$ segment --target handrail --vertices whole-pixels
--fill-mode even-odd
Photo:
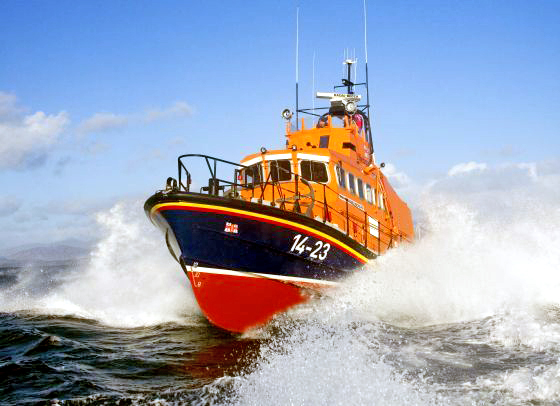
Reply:
[[[185,166],[182,161],[183,158],[197,157],[204,158],[214,181],[222,182],[228,184],[232,185],[236,184],[236,177],[233,183],[224,179],[220,179],[216,177],[216,162],[220,162],[239,167],[244,168],[248,168],[247,166],[237,163],[225,160],[207,155],[201,154],[185,154],[178,157],[178,188],[186,191],[190,191],[191,177],[190,173]],[[187,176],[187,183],[185,186],[182,182],[182,168]],[[213,188],[209,192],[218,192],[213,189],[214,185],[208,185]],[[214,164],[212,169],[209,160],[212,160]],[[211,193],[216,194],[218,193]]]
[[[272,206],[279,204],[281,210],[287,210],[286,203],[293,201],[292,211],[301,213],[300,199],[311,199],[304,214],[308,217],[312,217],[315,206],[321,210],[323,223],[337,224],[333,220],[333,216],[343,216],[341,223],[345,225],[345,233],[350,236],[350,228],[357,226],[363,231],[363,245],[368,248],[368,236],[372,227],[377,230],[377,253],[381,251],[381,245],[389,247],[393,244],[395,235],[392,229],[377,220],[377,226],[370,225],[368,219],[368,212],[364,209],[352,204],[353,210],[361,212],[363,220],[354,220],[355,214],[350,214],[350,199],[324,183],[316,183],[322,186],[323,196],[322,200],[316,200],[314,188],[310,181],[291,171],[277,166],[273,169],[290,175],[290,180],[281,181],[272,179],[273,171],[269,170],[265,180],[263,177],[264,173],[261,168],[249,166],[202,154],[185,154],[178,157],[178,181],[174,190],[190,192],[190,187],[192,182],[191,175],[183,161],[186,158],[204,158],[211,176],[208,182],[208,186],[201,187],[200,193],[206,192],[211,195],[219,196],[221,191],[225,197],[239,198],[239,192],[251,190],[251,198],[255,198],[255,193],[259,188],[258,202],[263,202],[266,190],[270,185],[272,192]],[[346,208],[343,213],[339,212],[332,206],[327,203],[327,189],[345,200]],[[234,177],[233,182],[226,179],[218,178],[217,163],[227,164],[235,167],[233,173]],[[308,188],[309,192],[305,194],[300,193],[299,186],[300,182]],[[245,183],[237,183],[241,174],[245,176]],[[409,240],[405,236],[399,235],[402,239]],[[248,183],[248,177],[252,178],[252,182]],[[280,178],[278,171],[276,178]],[[186,176],[186,183],[182,182]],[[226,192],[226,185],[230,187]]]

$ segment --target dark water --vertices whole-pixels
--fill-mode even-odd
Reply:
[[[542,311],[541,320],[531,320],[529,324],[542,323],[552,342],[540,341],[540,347],[521,342],[506,343],[493,337],[499,329],[512,323],[512,315],[504,314],[473,321],[418,328],[404,328],[377,321],[354,320],[332,310],[333,316],[309,317],[320,308],[331,310],[345,306],[331,299],[324,299],[325,303],[314,303],[297,317],[293,315],[281,317],[266,328],[247,336],[230,335],[211,326],[197,313],[183,314],[182,323],[171,322],[133,328],[111,327],[99,321],[80,317],[44,314],[40,309],[0,313],[0,404],[356,404],[557,404],[560,400],[559,348],[555,334],[560,330],[558,309],[552,308]],[[62,276],[73,272],[75,266],[71,264],[43,265],[29,267],[0,269],[0,281],[5,297],[22,293],[15,286],[22,273],[33,272],[53,291],[60,289]],[[37,294],[35,283],[28,284],[30,295]]]
[[[123,329],[111,328],[90,320],[19,313],[0,315],[0,376],[2,383],[0,398],[3,404],[46,403],[53,399],[59,399],[65,404],[117,403],[130,400],[136,403],[149,403],[157,400],[184,403],[202,403],[226,400],[227,387],[223,393],[209,393],[204,386],[225,375],[235,375],[248,368],[256,356],[259,344],[256,340],[237,339],[208,325],[202,319],[197,325],[185,326],[166,324],[143,328]]]
[[[547,228],[535,227],[527,215],[512,223],[478,222],[472,215],[449,205],[439,209],[432,231],[410,247],[400,247],[383,256],[365,272],[356,275],[331,294],[283,315],[266,327],[242,336],[230,335],[209,325],[196,309],[187,280],[166,251],[162,239],[141,216],[120,204],[98,218],[106,233],[88,259],[80,263],[48,263],[0,269],[0,404],[136,404],[351,405],[560,405],[560,210],[549,211]]]
[[[166,323],[134,328],[115,328],[92,319],[44,314],[35,301],[33,310],[0,312],[0,404],[21,404],[50,403],[55,399],[65,404],[114,403],[144,403],[169,401],[183,403],[202,403],[220,401],[221,394],[206,393],[204,386],[227,374],[234,375],[250,366],[259,345],[258,340],[243,339],[214,328],[199,314],[185,314],[181,323]],[[13,299],[36,299],[57,291],[71,275],[82,271],[83,264],[69,263],[51,263],[0,268],[0,287],[6,303]],[[23,286],[17,285],[23,279]]]

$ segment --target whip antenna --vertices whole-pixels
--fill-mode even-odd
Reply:
[[[370,145],[371,153],[373,159],[373,152],[374,154],[373,146],[371,130],[371,123],[370,106],[369,91],[368,68],[367,33],[367,13],[366,0],[363,0],[364,25],[364,40],[365,62],[365,66],[366,88],[366,96],[368,123],[368,141]]]
[[[364,41],[365,47],[364,45],[365,53],[365,60],[366,66],[368,61],[367,41],[367,15],[366,0],[363,1],[364,22]]]
[[[316,54],[314,50],[313,55],[312,74],[312,105],[314,111],[315,109],[315,64]]]
[[[296,16],[296,64],[295,68],[296,80],[296,130],[299,130],[299,92],[298,88],[299,76],[299,7],[297,7]]]

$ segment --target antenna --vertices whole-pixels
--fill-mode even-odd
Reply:
[[[365,60],[366,66],[368,61],[367,42],[367,15],[366,0],[363,1],[364,21],[364,38],[365,48],[364,46],[365,52]]]
[[[314,50],[313,55],[312,75],[312,105],[314,111],[315,109],[315,64],[316,54]]]
[[[296,59],[295,63],[296,85],[296,130],[299,130],[299,92],[298,88],[299,76],[299,7],[297,7],[296,16]]]
[[[345,73],[345,70],[344,63],[342,64],[341,73],[341,77],[344,77]],[[349,58],[347,58],[347,48],[345,48],[344,51],[343,57],[343,61],[344,61]]]
[[[370,147],[372,160],[374,159],[373,156],[374,151],[373,146],[371,130],[371,123],[370,106],[369,91],[368,68],[367,35],[367,11],[366,0],[363,0],[364,24],[364,41],[365,63],[366,89],[366,102],[368,121],[368,140]]]
[[[354,47],[353,54],[353,60],[355,60],[356,62],[354,65],[354,81],[357,82],[357,77],[358,79],[357,72],[357,63],[356,52],[355,48]]]

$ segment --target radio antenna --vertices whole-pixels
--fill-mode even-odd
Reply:
[[[364,19],[364,41],[365,47],[364,45],[365,53],[365,61],[366,65],[368,61],[367,40],[367,15],[366,0],[363,1]]]
[[[368,141],[370,145],[371,153],[373,160],[373,154],[374,154],[372,138],[371,129],[370,100],[369,95],[368,65],[368,59],[367,36],[367,11],[366,0],[363,0],[364,24],[364,40],[365,62],[366,92],[366,96],[368,123]]]
[[[315,66],[316,54],[314,50],[313,55],[312,74],[312,105],[314,111],[315,109]]]
[[[357,62],[354,65],[354,82],[357,82],[358,78],[357,73],[357,65],[358,67],[356,55],[356,50],[354,47],[353,54],[353,59]]]
[[[295,63],[296,89],[296,130],[299,130],[299,91],[298,87],[299,77],[299,7],[297,7],[296,16],[296,59]]]

